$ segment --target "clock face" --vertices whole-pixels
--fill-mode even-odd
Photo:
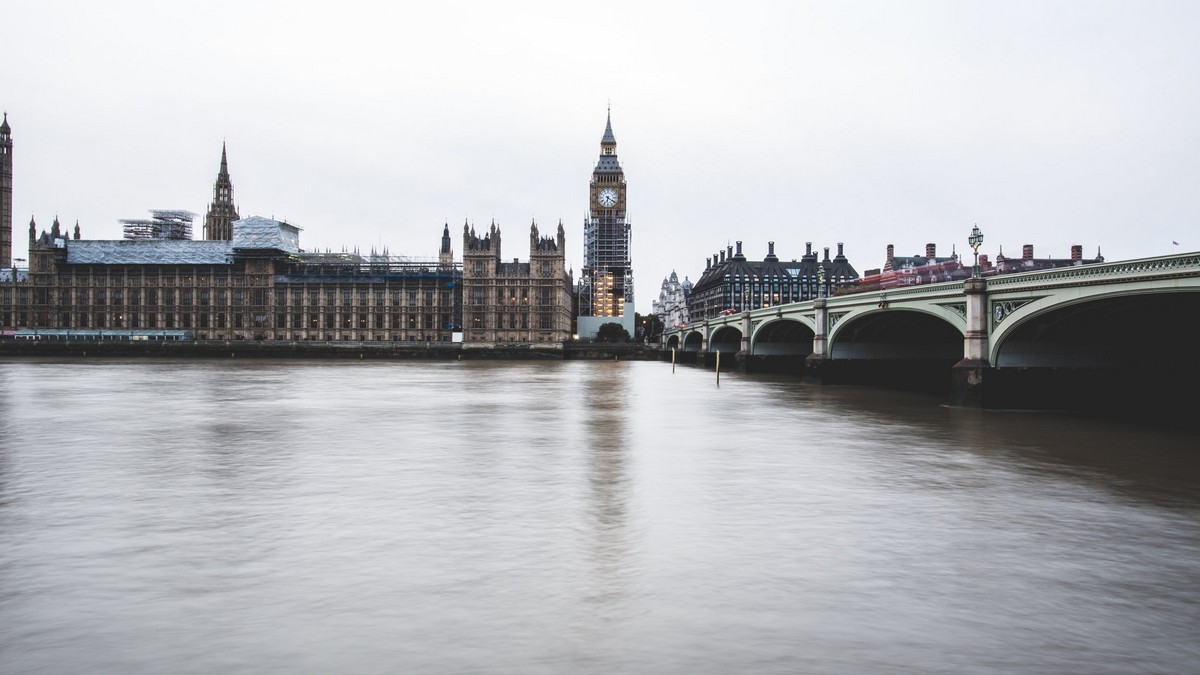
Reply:
[[[598,196],[598,201],[601,206],[608,207],[614,206],[617,202],[617,194],[615,190],[610,188],[606,188],[601,190]]]

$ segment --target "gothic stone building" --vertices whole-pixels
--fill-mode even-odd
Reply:
[[[459,329],[461,268],[451,260],[448,231],[443,234],[443,256],[438,261],[416,262],[383,256],[364,257],[357,254],[306,252],[299,247],[299,227],[255,215],[231,223],[232,240],[85,240],[62,237],[57,226],[35,237],[36,226],[31,222],[29,281],[18,290],[17,305],[8,315],[19,328],[62,329],[176,330],[189,332],[195,339],[364,340],[450,342]]]
[[[471,226],[464,224],[462,287],[463,315],[463,340],[465,344],[488,345],[516,343],[547,346],[571,339],[573,332],[574,297],[572,275],[565,269],[565,232],[560,221],[555,238],[540,236],[536,223],[531,224],[529,242],[529,262],[523,263],[516,259],[508,263],[501,259],[501,229],[493,222],[487,232],[480,237]]]

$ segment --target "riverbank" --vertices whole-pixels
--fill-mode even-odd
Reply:
[[[608,344],[575,342],[546,345],[483,345],[456,343],[434,343],[274,341],[62,341],[4,340],[0,342],[0,357],[47,357],[226,358],[348,359],[411,359],[461,360],[470,359],[521,360],[659,360],[660,350],[639,344]]]

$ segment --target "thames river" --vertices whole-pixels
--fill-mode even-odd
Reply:
[[[950,409],[938,398],[871,389],[806,385],[789,378],[738,375],[652,362],[415,362],[91,360],[0,360],[0,673],[683,673],[1081,673],[1196,673],[1200,662],[1200,445],[1187,433],[1059,414]]]

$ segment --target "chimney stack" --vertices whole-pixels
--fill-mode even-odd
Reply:
[[[1071,250],[1071,260],[1074,262],[1082,262],[1082,245],[1072,245]]]
[[[929,261],[933,261],[936,257],[936,243],[927,243],[926,248],[926,252],[925,256]]]
[[[1033,245],[1029,244],[1023,245],[1022,261],[1029,261],[1033,260],[1034,250]]]

